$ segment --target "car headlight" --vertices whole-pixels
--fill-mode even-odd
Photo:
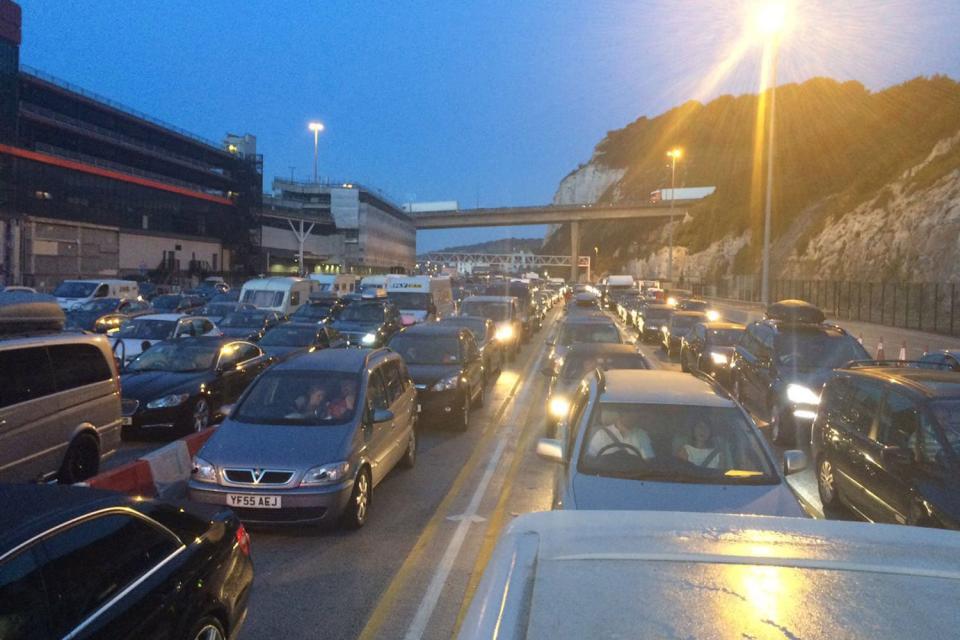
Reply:
[[[181,394],[171,394],[149,402],[145,406],[149,409],[168,408],[178,406],[188,399],[189,395],[190,394],[185,393]]]
[[[496,328],[495,338],[499,341],[507,341],[513,338],[514,334],[513,326],[508,325],[504,325]]]
[[[351,467],[349,462],[343,461],[344,462],[330,463],[314,467],[306,471],[300,483],[300,486],[317,486],[337,484],[343,481],[347,476]]]
[[[667,298],[666,304],[670,305],[671,306],[677,306],[678,302],[677,298],[671,296]]]
[[[556,396],[551,398],[549,404],[549,413],[555,418],[562,419],[566,417],[570,408],[570,404],[568,400],[561,396]]]
[[[119,317],[115,316],[103,316],[105,317],[98,318],[95,324],[100,327],[117,327],[121,324],[123,319]]]
[[[376,334],[372,333],[367,333],[362,337],[361,342],[366,345],[371,345],[375,343],[377,338]]]
[[[729,362],[728,356],[722,353],[711,352],[710,357],[711,355],[712,362],[716,365],[725,365]]]
[[[443,391],[456,389],[460,382],[460,376],[458,374],[440,380],[433,385],[431,389],[433,391]]]
[[[788,384],[786,394],[789,401],[794,404],[818,405],[821,397],[809,388],[805,386],[797,384]]]
[[[711,309],[706,311],[706,317],[709,321],[714,322],[719,321],[721,316],[719,312]]]
[[[196,455],[193,459],[191,475],[193,479],[204,482],[216,482],[216,467],[212,464],[204,460]]]

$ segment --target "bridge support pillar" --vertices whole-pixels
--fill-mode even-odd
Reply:
[[[578,270],[579,252],[580,236],[579,221],[570,221],[570,228],[571,250],[570,252],[571,272],[571,282],[575,284],[578,280]]]

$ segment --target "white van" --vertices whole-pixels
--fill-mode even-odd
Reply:
[[[394,276],[387,280],[387,296],[400,310],[404,324],[407,325],[428,320],[437,320],[455,315],[455,308],[450,277],[410,276]]]
[[[357,288],[358,276],[351,274],[310,274],[309,279],[315,283],[314,291],[320,293],[334,294],[338,297],[354,292]]]
[[[244,283],[241,290],[239,301],[245,303],[253,304],[256,308],[276,311],[285,315],[290,315],[301,306],[309,301],[309,297],[315,286],[314,282],[308,279],[293,277],[271,277],[251,280]]]
[[[64,280],[53,292],[60,307],[65,310],[71,310],[91,300],[99,298],[110,298],[133,299],[139,297],[139,285],[135,280]]]

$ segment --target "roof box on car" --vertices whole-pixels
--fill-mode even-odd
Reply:
[[[0,292],[0,335],[8,335],[38,332],[56,332],[64,330],[65,316],[55,297],[43,293],[15,292]]]
[[[805,301],[788,299],[773,303],[767,306],[765,316],[767,319],[795,323],[800,323],[821,324],[825,319],[825,314],[817,307]]]

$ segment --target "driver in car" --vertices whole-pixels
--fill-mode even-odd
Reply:
[[[635,456],[639,454],[643,460],[653,459],[655,455],[650,438],[644,429],[628,424],[626,416],[617,411],[604,410],[603,417],[609,423],[598,428],[592,435],[587,451],[588,456],[595,457],[618,451],[625,451]]]

